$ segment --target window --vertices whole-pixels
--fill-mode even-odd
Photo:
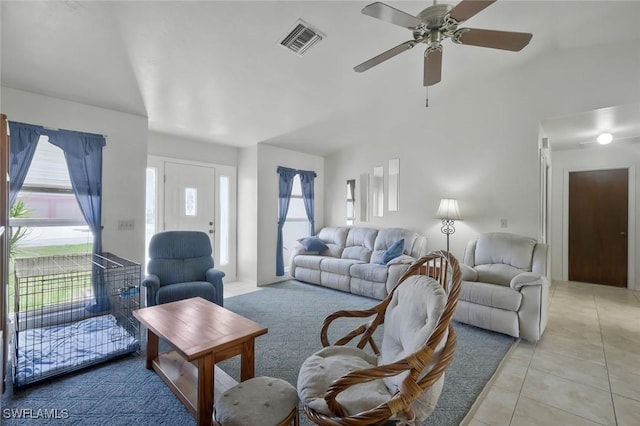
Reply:
[[[355,211],[354,206],[355,198],[354,194],[355,190],[355,179],[347,180],[346,191],[346,224],[349,226],[354,225],[355,219]]]
[[[39,139],[32,162],[16,201],[12,209],[15,216],[22,205],[22,213],[11,219],[11,225],[15,232],[19,226],[26,232],[16,244],[15,253],[17,257],[29,257],[41,255],[92,252],[93,235],[83,216],[73,191],[63,151],[48,141],[48,137],[43,135]],[[65,246],[51,253],[51,246]]]
[[[310,224],[306,213],[302,191],[301,181],[299,175],[295,175],[293,182],[292,193],[285,223],[283,227],[283,258],[285,266],[285,271],[289,269],[287,266],[289,262],[290,254],[293,249],[297,244],[297,239],[304,237],[309,236],[310,232]]]

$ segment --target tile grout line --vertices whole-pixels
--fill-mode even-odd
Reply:
[[[510,357],[517,347],[520,342],[520,339],[516,339],[499,364],[494,373],[484,387],[459,425],[468,425],[473,420],[479,421],[477,419],[473,419],[476,413],[485,400],[488,393],[495,387],[494,384],[499,374]],[[483,422],[481,423],[485,424],[487,423]]]
[[[614,421],[617,426],[619,424],[617,416],[616,408],[613,396],[613,391],[610,374],[609,367],[607,360],[607,352],[605,349],[605,344],[600,317],[598,306],[598,300],[595,290],[594,292],[594,301],[595,305],[596,315],[598,319],[598,326],[600,333],[603,351],[603,355],[605,360],[605,367],[607,374],[607,379],[609,386],[609,390],[610,396],[614,417]]]

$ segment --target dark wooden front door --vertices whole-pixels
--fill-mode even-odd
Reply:
[[[609,285],[627,288],[628,236],[628,169],[569,172],[569,280]]]

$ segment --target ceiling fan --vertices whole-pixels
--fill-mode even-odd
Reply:
[[[458,28],[459,25],[495,2],[497,0],[463,0],[454,7],[447,4],[437,4],[434,0],[434,4],[414,16],[383,3],[377,2],[365,6],[362,10],[363,14],[412,30],[413,39],[400,44],[354,67],[355,72],[363,72],[421,43],[428,45],[424,54],[424,73],[423,82],[424,86],[431,86],[441,81],[442,58],[443,50],[442,41],[447,38],[451,38],[454,43],[514,51],[519,51],[525,47],[532,38],[532,34],[528,33],[511,32],[470,28]]]

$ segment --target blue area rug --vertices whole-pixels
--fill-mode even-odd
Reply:
[[[132,356],[97,366],[21,390],[13,392],[10,386],[2,398],[1,423],[8,425],[39,424],[114,425],[195,425],[195,420],[155,373],[144,368],[144,356]],[[224,306],[269,328],[269,333],[256,339],[256,374],[282,378],[295,385],[299,367],[306,357],[322,347],[319,338],[322,322],[325,316],[339,309],[365,309],[377,304],[375,300],[293,281],[287,281],[265,287],[259,291],[226,299]],[[445,385],[436,410],[423,425],[454,426],[460,423],[515,340],[507,336],[456,323],[458,334],[458,346],[453,363],[446,373]],[[329,333],[332,341],[363,321],[340,321]],[[218,365],[238,380],[240,367],[239,356]],[[301,425],[311,425],[305,414],[301,412]]]

